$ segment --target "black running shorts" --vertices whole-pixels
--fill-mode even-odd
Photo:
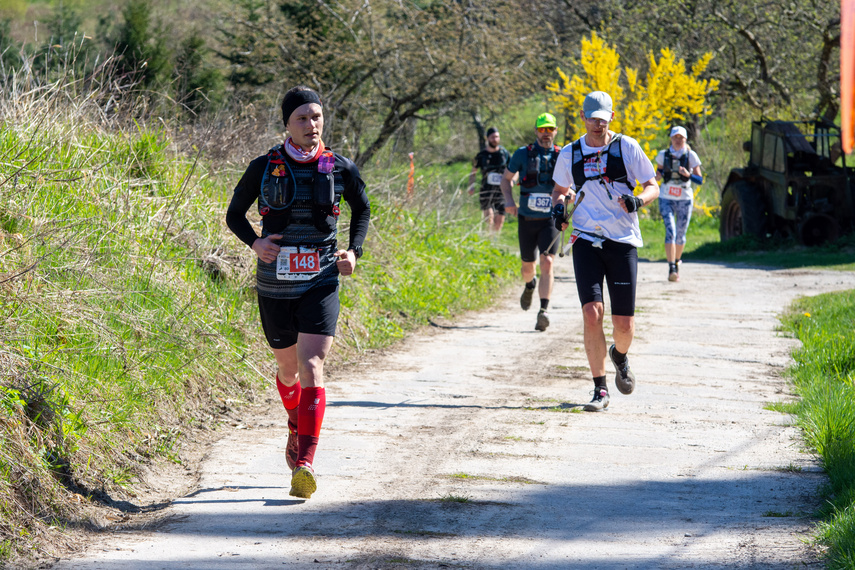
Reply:
[[[316,334],[335,337],[336,328],[340,307],[337,284],[330,284],[311,288],[297,299],[282,299],[258,296],[258,301],[262,326],[270,348],[276,349],[287,348],[296,344],[299,333]]]
[[[592,242],[580,237],[572,245],[573,263],[579,298],[582,305],[592,302],[603,302],[603,284],[604,278],[608,286],[612,315],[627,316],[634,316],[637,275],[637,249],[631,245],[606,239],[602,243],[602,249],[594,247]]]
[[[505,199],[500,187],[485,185],[480,189],[479,200],[481,210],[493,209],[499,215],[505,216]]]
[[[518,231],[521,259],[525,262],[533,262],[537,260],[537,250],[541,253],[555,255],[560,247],[559,240],[555,239],[559,232],[554,226],[553,218],[535,218],[528,216],[519,216]]]

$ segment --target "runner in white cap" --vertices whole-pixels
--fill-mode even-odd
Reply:
[[[584,344],[595,387],[593,400],[584,407],[585,411],[602,411],[609,405],[609,396],[606,384],[606,354],[610,357],[616,369],[615,383],[620,393],[631,394],[635,386],[635,377],[630,369],[627,354],[633,339],[637,268],[637,249],[642,243],[637,210],[655,200],[659,193],[653,166],[635,139],[609,131],[609,123],[614,117],[611,98],[606,92],[591,92],[585,98],[581,114],[587,133],[561,151],[553,176],[555,183],[553,216],[558,230],[568,227],[565,200],[576,201],[578,193],[584,192],[584,201],[579,203],[572,216],[572,233],[574,271],[584,319]],[[603,327],[604,310],[603,291],[604,279],[608,285],[611,304],[614,343],[608,349]],[[641,182],[641,192],[634,194],[637,180]]]
[[[681,257],[686,241],[686,235],[693,209],[693,197],[692,182],[702,185],[701,164],[699,157],[687,144],[687,130],[681,126],[674,126],[670,132],[671,146],[666,150],[660,151],[656,158],[657,168],[656,181],[662,180],[659,199],[659,207],[665,227],[665,250],[669,268],[668,281],[679,281],[679,267],[681,263]]]

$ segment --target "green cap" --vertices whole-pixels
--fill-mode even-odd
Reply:
[[[552,114],[548,113],[542,113],[537,117],[536,122],[536,128],[546,127],[550,127],[557,128],[557,124],[556,119]]]

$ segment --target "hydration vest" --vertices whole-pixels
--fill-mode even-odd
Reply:
[[[496,151],[490,152],[486,150],[482,150],[476,155],[475,164],[481,170],[483,187],[492,186],[498,186],[498,184],[490,184],[489,179],[491,174],[503,174],[508,162],[508,155],[507,150],[500,146]]]
[[[674,159],[670,147],[665,152],[663,162],[663,182],[669,182],[674,175],[672,168]],[[689,170],[689,151],[687,148],[683,155],[678,159],[679,165]],[[691,178],[681,175],[678,170],[676,176],[678,176],[683,183],[687,181]]]
[[[548,174],[548,180],[551,180],[554,171],[556,160],[561,148],[554,145],[552,149],[545,155],[546,161],[546,167],[542,172],[540,167],[541,155],[535,148],[535,144],[531,144],[526,147],[528,156],[527,165],[525,174],[520,182],[521,188],[532,188],[540,184],[540,174]]]
[[[343,184],[342,175],[335,170],[335,157],[332,151],[328,149],[324,150],[318,160],[310,164],[292,166],[281,144],[269,151],[267,165],[262,180],[258,205],[258,209],[263,221],[275,218],[278,226],[285,228],[294,223],[305,224],[309,223],[319,232],[326,234],[335,233]],[[308,168],[313,169],[309,178],[304,171]],[[301,175],[295,175],[295,167]]]
[[[572,161],[571,172],[574,185],[577,191],[581,190],[584,183],[590,180],[596,180],[603,184],[618,182],[625,184],[631,191],[635,185],[629,181],[626,168],[622,156],[621,144],[622,134],[618,133],[612,139],[604,151],[583,155],[580,138],[572,144]],[[586,160],[594,157],[598,158],[604,153],[608,155],[605,172],[589,177],[585,175],[584,167]]]

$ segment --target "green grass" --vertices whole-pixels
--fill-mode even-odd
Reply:
[[[772,402],[764,405],[764,409],[771,411],[775,411],[780,413],[789,414],[796,414],[798,409],[799,403],[797,402]]]
[[[694,251],[691,258],[702,260],[713,260],[731,263],[740,263],[752,265],[779,268],[819,268],[846,271],[855,271],[855,234],[849,234],[841,237],[836,241],[813,247],[807,247],[800,245],[791,239],[777,239],[759,240],[751,236],[743,236],[723,242],[711,241],[701,246]]]
[[[797,301],[790,312],[782,319],[785,328],[797,336],[802,345],[794,354],[795,364],[789,371],[797,393],[801,398],[796,409],[798,423],[803,430],[806,442],[820,455],[830,482],[826,497],[828,506],[823,513],[823,521],[819,528],[819,540],[828,547],[829,569],[855,568],[855,334],[851,325],[855,320],[855,289],[844,292],[819,295]]]
[[[221,215],[224,190],[203,166],[170,151],[170,137],[164,129],[134,126],[125,131],[105,130],[78,117],[76,122],[32,116],[16,122],[12,107],[0,130],[0,241],[0,307],[5,323],[0,332],[0,513],[11,533],[2,535],[7,553],[19,550],[40,523],[57,520],[59,527],[78,518],[65,500],[71,491],[92,497],[129,492],[143,465],[155,460],[178,461],[181,434],[192,425],[209,424],[215,401],[251,395],[260,386],[257,327],[248,288],[231,284],[205,267],[222,253],[223,225]],[[50,111],[48,97],[41,107],[29,108],[36,113]]]
[[[644,246],[638,250],[639,259],[645,259],[651,261],[662,261],[666,259],[664,247],[665,229],[658,211],[658,203],[654,202],[650,207],[646,208],[647,212],[643,212],[639,220]],[[690,260],[695,258],[694,253],[708,244],[719,242],[718,218],[704,215],[696,209],[692,217],[687,233],[687,242],[684,249],[683,259]]]
[[[382,183],[372,196],[372,228],[365,245],[365,256],[360,260],[356,279],[342,279],[341,296],[341,341],[359,348],[384,346],[401,338],[415,326],[426,324],[430,318],[451,315],[489,305],[497,291],[517,273],[519,262],[506,248],[485,238],[477,205],[459,195],[455,187],[440,178],[429,183],[416,200],[406,198],[405,187]],[[369,171],[364,174],[367,179],[383,179]]]

